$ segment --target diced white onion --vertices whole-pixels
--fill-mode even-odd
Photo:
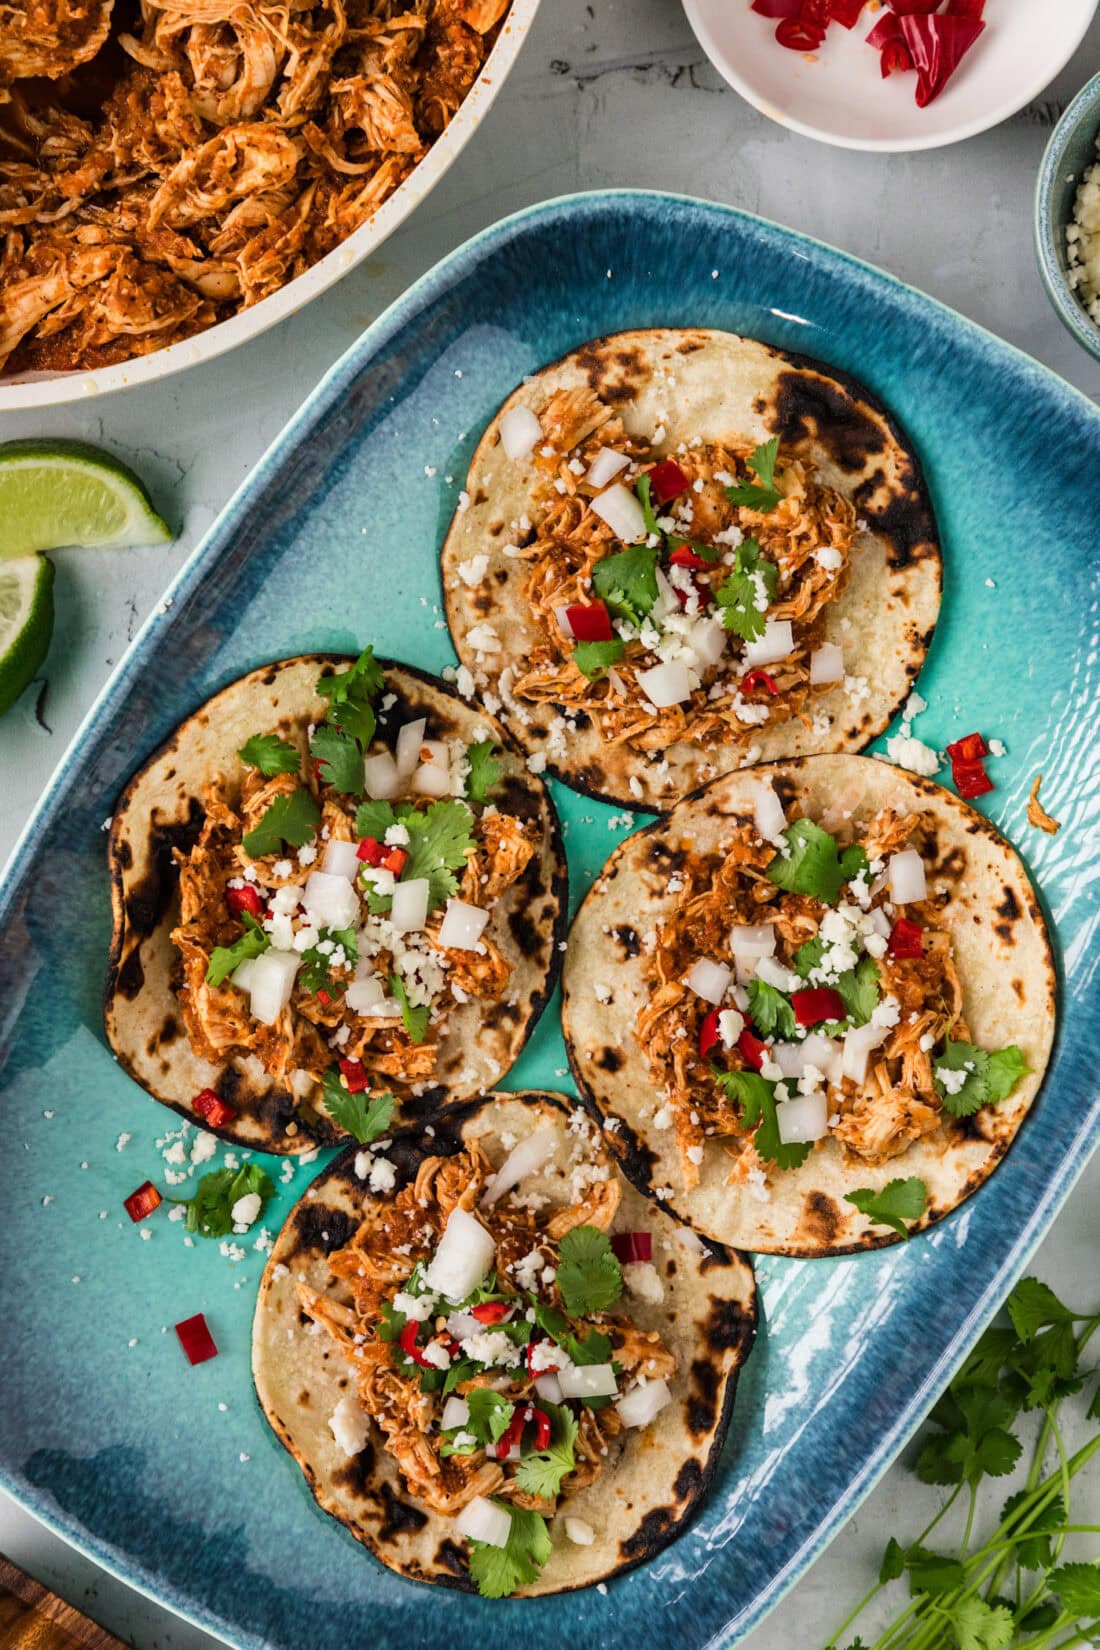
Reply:
[[[775,955],[775,932],[772,924],[750,925],[736,924],[731,931],[731,948],[741,958],[748,958]]]
[[[867,1061],[870,1052],[884,1041],[888,1033],[886,1029],[869,1024],[849,1030],[844,1039],[842,1061],[842,1075],[860,1084],[865,1080]]]
[[[705,958],[700,958],[693,965],[686,978],[686,983],[693,992],[707,1002],[716,1005],[722,1002],[730,982],[732,971],[727,965],[717,963]]]
[[[926,898],[927,892],[924,866],[920,855],[915,849],[907,849],[892,856],[887,867],[891,897],[895,903],[908,903],[920,901]]]
[[[691,696],[691,684],[685,665],[677,661],[667,661],[644,671],[636,672],[636,681],[647,699],[658,709],[666,708],[689,701]]]
[[[561,1370],[558,1375],[560,1387],[565,1398],[582,1399],[615,1395],[617,1391],[617,1382],[612,1363],[577,1366]]]
[[[435,1255],[423,1275],[427,1288],[453,1302],[462,1301],[479,1286],[492,1268],[495,1257],[495,1246],[491,1236],[476,1218],[458,1205],[451,1212]]]
[[[439,934],[439,944],[445,948],[472,950],[477,947],[490,916],[489,911],[454,898],[449,898]]]
[[[761,957],[757,963],[756,971],[757,977],[777,990],[786,992],[798,990],[802,980],[773,957]]]
[[[824,643],[810,655],[810,680],[812,685],[826,684],[843,680],[845,672],[843,649],[835,644]]]
[[[749,667],[761,667],[785,659],[794,649],[792,621],[767,620],[762,635],[757,639],[746,644],[744,660]]]
[[[656,1379],[635,1387],[617,1402],[615,1406],[624,1425],[632,1427],[646,1426],[671,1400],[671,1395],[667,1382],[663,1379]]]
[[[530,408],[517,403],[502,414],[499,427],[501,444],[508,458],[516,462],[527,457],[537,442],[541,441],[543,432],[538,418]]]
[[[450,759],[449,748],[445,740],[423,740],[420,747],[419,755],[422,762],[441,767],[448,767]]]
[[[786,828],[786,819],[782,804],[770,782],[760,782],[754,789],[754,822],[758,835],[766,842],[774,842],[781,838]]]
[[[414,792],[436,798],[448,797],[451,792],[451,777],[449,768],[426,763],[417,768],[412,779],[412,788]]]
[[[631,543],[644,539],[646,535],[645,519],[641,504],[635,495],[623,483],[615,483],[592,500],[592,509],[611,529],[622,542]]]
[[[481,1207],[491,1207],[508,1191],[542,1167],[554,1153],[557,1136],[556,1126],[548,1123],[539,1127],[515,1145],[486,1185],[481,1201]]]
[[[804,1066],[801,1043],[777,1041],[771,1046],[770,1057],[779,1068],[784,1079],[796,1079],[801,1076]]]
[[[384,1000],[385,994],[382,982],[375,976],[371,975],[366,977],[354,979],[345,991],[345,1003],[355,1014],[366,1014],[375,1013]]]
[[[535,1390],[544,1401],[559,1404],[563,1401],[563,1395],[557,1373],[553,1372],[548,1372],[537,1377],[534,1383]]]
[[[720,619],[706,619],[695,627],[691,633],[690,644],[701,667],[705,669],[718,663],[724,652],[730,634]]]
[[[420,761],[420,752],[426,728],[426,717],[403,725],[398,732],[396,744],[396,766],[400,778],[408,778],[414,772]]]
[[[247,992],[251,990],[251,981],[256,959],[247,959],[239,964],[231,976],[231,983],[237,988]]]
[[[650,617],[652,623],[659,626],[669,614],[680,612],[680,604],[674,590],[662,568],[658,565],[655,570],[655,576],[658,589],[658,596],[651,610]]]
[[[874,907],[870,913],[870,921],[873,931],[882,938],[889,939],[892,929],[890,921],[881,907]]]
[[[423,928],[427,920],[429,893],[429,878],[414,878],[396,883],[393,891],[390,921],[399,932],[409,932]]]
[[[308,878],[303,891],[303,903],[309,918],[318,926],[337,930],[357,925],[360,913],[359,899],[354,888],[345,876],[315,870]]]
[[[814,1066],[830,1083],[839,1084],[842,1073],[842,1059],[843,1045],[839,1040],[831,1039],[819,1032],[810,1032],[800,1046],[802,1050],[805,1066]]]
[[[568,608],[570,604],[564,604],[555,607],[555,618],[561,632],[569,639],[575,639],[575,634],[568,617]]]
[[[289,1002],[301,957],[297,952],[284,952],[271,949],[253,960],[249,975],[250,1011],[253,1017],[265,1024],[274,1024]]]
[[[357,858],[357,843],[333,839],[327,844],[321,868],[325,873],[346,878],[349,882],[355,879],[360,863]]]
[[[441,1429],[448,1430],[462,1426],[469,1420],[469,1407],[466,1399],[455,1394],[451,1394],[448,1398],[444,1406],[441,1417]]]
[[[385,1019],[394,1018],[400,1018],[404,1015],[401,1003],[396,998],[386,997],[371,1012],[372,1017]]]
[[[572,1543],[583,1546],[592,1545],[595,1539],[595,1530],[590,1524],[583,1520],[570,1516],[564,1519],[565,1530],[567,1537]]]
[[[449,1333],[455,1340],[462,1341],[483,1332],[485,1327],[470,1311],[464,1310],[450,1314],[447,1318],[447,1329]]]
[[[400,778],[395,760],[389,751],[381,751],[367,757],[364,762],[364,782],[367,795],[372,799],[391,799],[398,794]]]
[[[614,667],[608,668],[607,679],[609,689],[616,697],[621,698],[625,696],[625,686],[621,677]]]
[[[455,1527],[459,1534],[472,1541],[477,1541],[499,1548],[506,1547],[511,1531],[511,1515],[503,1508],[482,1496],[476,1496],[460,1511],[455,1520]]]
[[[791,1144],[815,1141],[824,1137],[828,1130],[828,1102],[824,1093],[820,1092],[777,1103],[776,1112],[779,1136],[782,1143]]]
[[[596,454],[584,478],[594,488],[604,488],[629,462],[629,456],[609,448],[601,448]]]

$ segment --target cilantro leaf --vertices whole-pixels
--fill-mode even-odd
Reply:
[[[298,773],[300,766],[300,752],[295,745],[272,734],[251,736],[237,752],[240,759],[248,765],[256,768],[266,776],[271,777],[281,773]]]
[[[552,1545],[545,1521],[539,1514],[498,1501],[492,1503],[509,1513],[511,1528],[506,1546],[502,1548],[477,1541],[470,1541],[470,1573],[482,1597],[492,1598],[509,1596],[521,1585],[533,1582],[551,1555]]]
[[[726,495],[730,502],[740,506],[766,513],[776,509],[782,495],[774,488],[774,469],[778,454],[779,438],[775,437],[757,447],[746,462],[748,468],[754,472],[757,478],[756,483],[746,481],[727,488]]]
[[[565,1234],[559,1245],[558,1257],[557,1284],[566,1312],[575,1317],[607,1309],[620,1297],[623,1287],[621,1268],[606,1234],[591,1225],[581,1225]]]
[[[1031,1510],[1033,1496],[1025,1489],[1014,1493],[1005,1501],[1001,1514],[1001,1522],[1006,1523],[1019,1508],[1024,1507],[1029,1511],[1026,1535],[1017,1540],[1014,1548],[1017,1560],[1024,1568],[1034,1570],[1047,1569],[1053,1562],[1051,1539],[1067,1521],[1067,1512],[1062,1495],[1057,1495],[1037,1512]]]
[[[942,1555],[918,1545],[909,1549],[906,1555],[906,1566],[909,1572],[911,1593],[924,1592],[934,1596],[951,1592],[962,1583],[964,1576],[963,1564],[958,1560]]]
[[[748,985],[749,1011],[754,1026],[762,1037],[777,1035],[784,1039],[794,1038],[796,1033],[796,1022],[793,1008],[790,1002],[782,992],[757,976],[753,976]]]
[[[844,1002],[850,1024],[859,1027],[869,1022],[879,1001],[879,969],[873,957],[865,955],[854,968],[840,973],[834,985]]]
[[[905,1552],[895,1538],[891,1537],[888,1542],[880,1565],[879,1578],[880,1584],[884,1585],[893,1580],[897,1579],[903,1574],[905,1567]]]
[[[317,727],[310,742],[310,749],[315,761],[325,769],[319,777],[337,791],[358,797],[363,795],[364,787],[364,764],[362,752],[354,737],[324,723]]]
[[[776,1110],[775,1085],[754,1071],[715,1072],[716,1081],[728,1096],[742,1105],[742,1121],[746,1129],[755,1129],[753,1144],[761,1158],[781,1168],[796,1168],[805,1161],[811,1150],[811,1142],[784,1143],[780,1140]]]
[[[502,764],[493,757],[494,747],[491,739],[468,745],[467,756],[470,765],[466,785],[468,798],[475,804],[487,803],[489,793],[499,781],[502,775]]]
[[[321,677],[315,685],[317,693],[329,701],[327,719],[357,740],[362,749],[366,750],[375,734],[376,719],[371,702],[384,688],[384,673],[374,657],[372,647],[368,646],[348,670]]]
[[[305,950],[302,954],[302,965],[295,981],[308,993],[315,994],[324,989],[331,991],[341,991],[345,989],[344,982],[332,979],[331,974],[333,951],[319,949],[322,943],[332,942],[333,947],[343,949],[347,966],[354,965],[358,958],[357,934],[355,929],[332,930],[322,928],[319,933],[318,944]]]
[[[935,1061],[934,1085],[945,1110],[957,1117],[970,1116],[985,1105],[997,1103],[1007,1098],[1020,1079],[1031,1072],[1018,1045],[1010,1045],[998,1051],[986,1051],[971,1043],[947,1039],[943,1055]],[[947,1090],[939,1076],[939,1071],[944,1068],[954,1071],[966,1070],[967,1074],[962,1086],[954,1092]]]
[[[976,1483],[984,1476],[1002,1476],[1011,1471],[1021,1453],[1020,1441],[1007,1430],[1016,1413],[1012,1402],[998,1388],[969,1386],[957,1379],[932,1410],[931,1420],[941,1431],[926,1442],[916,1462],[916,1474],[925,1483],[943,1484]]]
[[[1015,1636],[1014,1611],[1004,1604],[990,1604],[978,1595],[962,1598],[951,1610],[951,1619],[959,1650],[1008,1650]]]
[[[551,1443],[546,1450],[522,1457],[516,1468],[516,1482],[521,1491],[552,1501],[560,1492],[562,1481],[575,1467],[574,1445],[578,1430],[578,1423],[567,1408],[547,1403],[542,1406],[550,1419],[552,1427]]]
[[[679,538],[669,538],[667,546],[670,555],[681,548],[688,548],[702,560],[710,564],[716,563],[720,560],[723,550],[721,545],[711,545],[696,541]]]
[[[658,550],[645,544],[635,544],[617,553],[600,559],[593,570],[592,583],[596,594],[602,598],[610,611],[640,628],[645,617],[652,610],[658,595],[656,572]]]
[[[430,1016],[430,1005],[413,1006],[410,1002],[405,984],[401,977],[396,972],[391,975],[390,984],[391,995],[401,1004],[403,1026],[414,1045],[422,1043],[427,1033]]]
[[[205,978],[208,984],[217,987],[243,962],[256,958],[268,949],[271,943],[270,938],[255,917],[247,912],[243,914],[245,933],[229,947],[216,947],[212,950]]]
[[[714,592],[724,626],[746,641],[752,641],[763,635],[766,622],[766,606],[775,600],[778,587],[778,569],[775,563],[764,557],[756,538],[747,538],[737,547],[733,567],[728,577]],[[757,602],[765,597],[765,607],[762,611]]]
[[[778,852],[766,869],[768,879],[787,892],[809,895],[831,905],[837,902],[842,884],[856,873],[848,867],[854,864],[853,848],[849,848],[841,856],[835,838],[809,818],[798,818],[783,834],[787,852]],[[862,854],[862,848],[854,851]]]
[[[919,1219],[927,1207],[928,1195],[926,1183],[917,1177],[893,1179],[878,1193],[872,1188],[862,1188],[845,1195],[845,1199],[874,1223],[888,1226],[907,1239],[909,1233],[905,1222]]]
[[[596,680],[606,675],[607,671],[623,658],[625,651],[625,644],[619,637],[608,641],[588,641],[578,642],[573,650],[573,659],[579,670],[590,680]]]
[[[192,1198],[171,1198],[173,1202],[185,1205],[187,1209],[186,1231],[210,1238],[220,1238],[232,1233],[234,1226],[233,1207],[242,1198],[255,1192],[261,1199],[261,1208],[265,1206],[275,1194],[275,1186],[266,1173],[258,1164],[249,1161],[236,1170],[226,1167],[202,1176]]]
[[[1030,1276],[1019,1280],[1009,1297],[1006,1307],[1019,1339],[1026,1343],[1032,1341],[1040,1329],[1052,1325],[1073,1323],[1074,1317],[1048,1286],[1035,1277]]]
[[[635,484],[635,490],[642,506],[645,529],[648,536],[662,536],[653,507],[651,495],[651,476],[649,472],[642,472]]]
[[[535,1315],[535,1321],[544,1332],[566,1351],[573,1363],[579,1366],[611,1362],[611,1339],[593,1326],[582,1340],[574,1334],[563,1314],[534,1296],[528,1296]]]
[[[434,910],[458,891],[458,882],[454,872],[464,869],[473,841],[474,818],[466,802],[454,799],[436,801],[426,811],[410,811],[401,818],[409,833],[408,858],[401,874],[402,881],[426,877],[429,882],[428,911]]]
[[[1047,1587],[1057,1594],[1065,1611],[1078,1619],[1100,1617],[1100,1569],[1095,1564],[1076,1562],[1063,1565],[1053,1570],[1046,1578]]]
[[[404,812],[400,807],[396,810],[390,802],[383,800],[369,800],[360,804],[356,813],[355,830],[358,838],[371,837],[381,843],[384,839],[386,831],[407,813],[412,811],[411,805],[404,805]]]
[[[470,1419],[464,1424],[464,1429],[472,1432],[482,1446],[498,1442],[507,1430],[512,1420],[514,1405],[510,1400],[489,1388],[475,1388],[466,1396]]]
[[[389,1129],[395,1106],[394,1097],[390,1094],[371,1096],[365,1091],[352,1094],[344,1087],[338,1065],[325,1070],[322,1081],[325,1108],[332,1120],[360,1143],[366,1145],[383,1135]]]
[[[243,836],[243,845],[249,857],[258,858],[279,852],[284,842],[298,848],[312,840],[320,826],[321,816],[320,809],[309,791],[301,787],[292,792],[279,794],[267,809],[257,826]]]

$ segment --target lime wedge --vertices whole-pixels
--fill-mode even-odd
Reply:
[[[46,656],[52,633],[54,616],[53,597],[54,567],[46,557],[38,555],[0,561],[0,716],[11,707],[35,675]]]
[[[71,546],[123,546],[168,542],[173,535],[156,512],[138,476],[110,455],[86,444],[71,441],[30,439],[0,444],[0,558],[22,557],[38,551]]]

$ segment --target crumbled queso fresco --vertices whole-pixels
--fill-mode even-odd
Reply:
[[[1066,228],[1066,242],[1068,263],[1067,281],[1091,319],[1100,325],[1100,163],[1095,163],[1084,172],[1075,197],[1073,216]],[[1100,150],[1100,133],[1096,144]]]

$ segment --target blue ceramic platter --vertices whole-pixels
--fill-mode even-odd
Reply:
[[[795,234],[724,208],[642,193],[609,193],[544,204],[483,233],[412,288],[330,372],[215,526],[96,704],[31,824],[0,896],[0,1066],[3,1070],[4,1150],[0,1162],[0,1275],[4,1280],[0,1477],[20,1500],[100,1562],[244,1650],[342,1650],[365,1639],[385,1649],[493,1650],[517,1639],[595,1650],[614,1636],[688,1649],[731,1644],[757,1622],[843,1523],[915,1427],[1043,1235],[1100,1135],[1098,1006],[1094,994],[1099,878],[1095,827],[1100,739],[1100,628],[1094,523],[1100,518],[1100,417],[1085,400],[1034,363],[887,276]],[[944,613],[920,688],[930,705],[915,731],[935,746],[975,727],[1005,742],[987,809],[1027,858],[1054,926],[1062,979],[1061,1036],[1040,1102],[1007,1160],[980,1194],[927,1237],[845,1261],[761,1261],[762,1323],[713,1495],[691,1531],[650,1565],[598,1593],[500,1605],[398,1581],[316,1509],[303,1481],[263,1422],[249,1386],[249,1316],[263,1257],[249,1245],[239,1261],[198,1239],[190,1249],[163,1207],[142,1230],[129,1224],[121,1199],[148,1176],[162,1184],[177,1120],[120,1075],[103,1043],[98,1005],[110,921],[101,828],[129,771],[206,695],[263,660],[304,650],[377,648],[437,670],[454,660],[441,615],[436,553],[479,432],[520,377],[594,335],[644,324],[721,326],[807,353],[860,376],[904,420],[928,470],[947,550]],[[575,901],[625,828],[610,810],[558,788]],[[555,1004],[551,1005],[511,1082],[567,1087]],[[204,1310],[222,1355],[194,1370],[184,1362],[170,1325]],[[1038,769],[1062,833],[1047,838],[1024,824],[1026,792]],[[273,1229],[314,1171],[306,1166],[280,1184]]]

